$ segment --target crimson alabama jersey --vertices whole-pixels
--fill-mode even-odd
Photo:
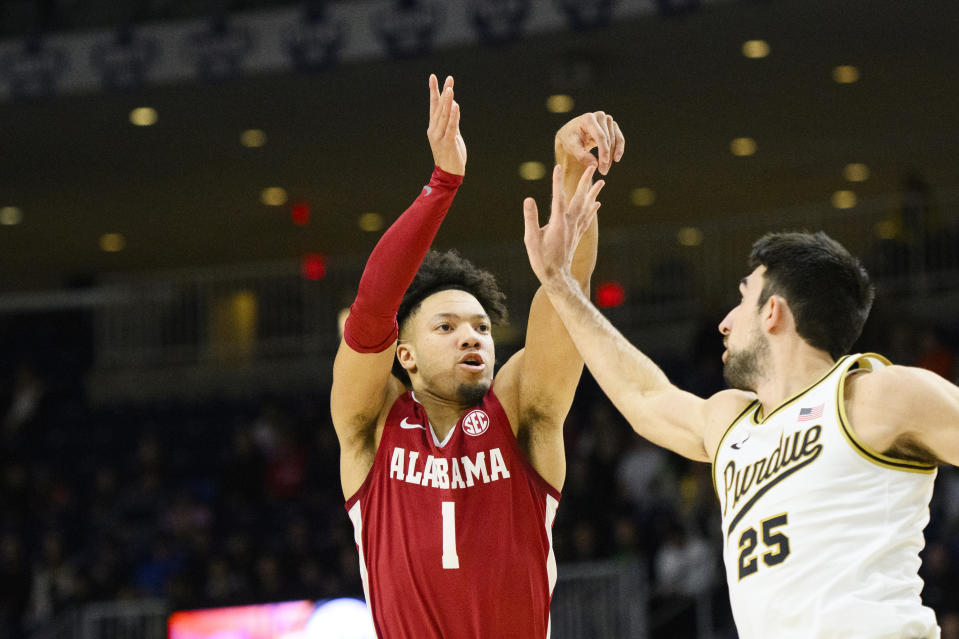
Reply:
[[[533,468],[516,441],[502,406],[491,389],[479,405],[466,411],[442,443],[436,439],[425,410],[410,391],[398,398],[390,410],[372,468],[360,489],[345,503],[354,528],[366,598],[370,606],[377,634],[382,639],[543,639],[549,636],[549,606],[556,575],[551,530],[560,496]]]

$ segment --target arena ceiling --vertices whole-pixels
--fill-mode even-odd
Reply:
[[[521,200],[528,194],[546,201],[549,181],[523,182],[517,168],[525,161],[551,162],[552,133],[570,116],[550,113],[544,107],[550,94],[570,94],[575,100],[574,113],[603,108],[617,117],[627,137],[627,156],[609,177],[602,212],[603,232],[658,221],[696,222],[827,201],[836,190],[853,188],[861,198],[896,193],[907,173],[916,172],[935,187],[959,187],[959,90],[955,79],[959,68],[959,5],[945,0],[775,0],[707,5],[692,15],[668,19],[654,15],[589,33],[542,36],[502,47],[445,49],[431,57],[405,61],[350,63],[319,74],[258,77],[215,86],[190,85],[158,88],[131,95],[87,95],[0,106],[0,207],[16,206],[23,212],[20,224],[0,227],[0,291],[29,290],[95,280],[102,273],[294,258],[313,251],[333,256],[367,253],[378,236],[357,226],[361,214],[375,212],[390,220],[406,206],[429,176],[431,163],[426,136],[426,74],[455,74],[469,156],[467,181],[439,238],[439,244],[460,246],[522,236]],[[273,207],[260,203],[261,189],[281,185],[292,200],[309,203],[311,217],[306,227],[291,222],[289,206]],[[155,126],[134,128],[127,119],[131,109],[146,105],[160,113]],[[743,42],[754,38],[769,42],[769,57],[748,60],[742,53]],[[736,157],[729,151],[732,139],[753,137],[759,149],[752,157]],[[240,131],[256,128],[266,132],[267,145],[253,149],[240,146]],[[866,163],[870,179],[851,186],[842,173],[848,163]],[[631,194],[638,186],[654,190],[655,204],[640,208],[631,204]],[[837,65],[855,65],[859,81],[841,85],[832,78]],[[123,233],[125,249],[109,253],[98,242],[104,233]]]

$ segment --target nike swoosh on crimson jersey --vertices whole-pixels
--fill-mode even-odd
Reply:
[[[426,430],[422,424],[409,423],[406,417],[401,420],[400,427],[404,429],[415,429],[417,428]]]

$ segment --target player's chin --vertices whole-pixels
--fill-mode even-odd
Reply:
[[[490,388],[491,382],[488,378],[476,382],[466,383],[461,383],[457,389],[457,394],[458,398],[463,404],[470,405],[479,404]]]

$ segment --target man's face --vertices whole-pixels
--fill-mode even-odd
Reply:
[[[763,273],[766,267],[760,266],[738,284],[741,297],[740,304],[730,310],[719,326],[726,349],[722,357],[724,365],[724,377],[730,387],[754,392],[759,382],[765,374],[769,348],[769,342],[760,325],[760,308],[758,303],[764,284]]]
[[[469,405],[477,404],[489,388],[492,380],[495,357],[490,320],[482,306],[474,296],[464,291],[451,289],[437,292],[424,299],[417,310],[407,320],[398,350],[400,361],[409,374],[415,389],[431,393],[439,397]]]

